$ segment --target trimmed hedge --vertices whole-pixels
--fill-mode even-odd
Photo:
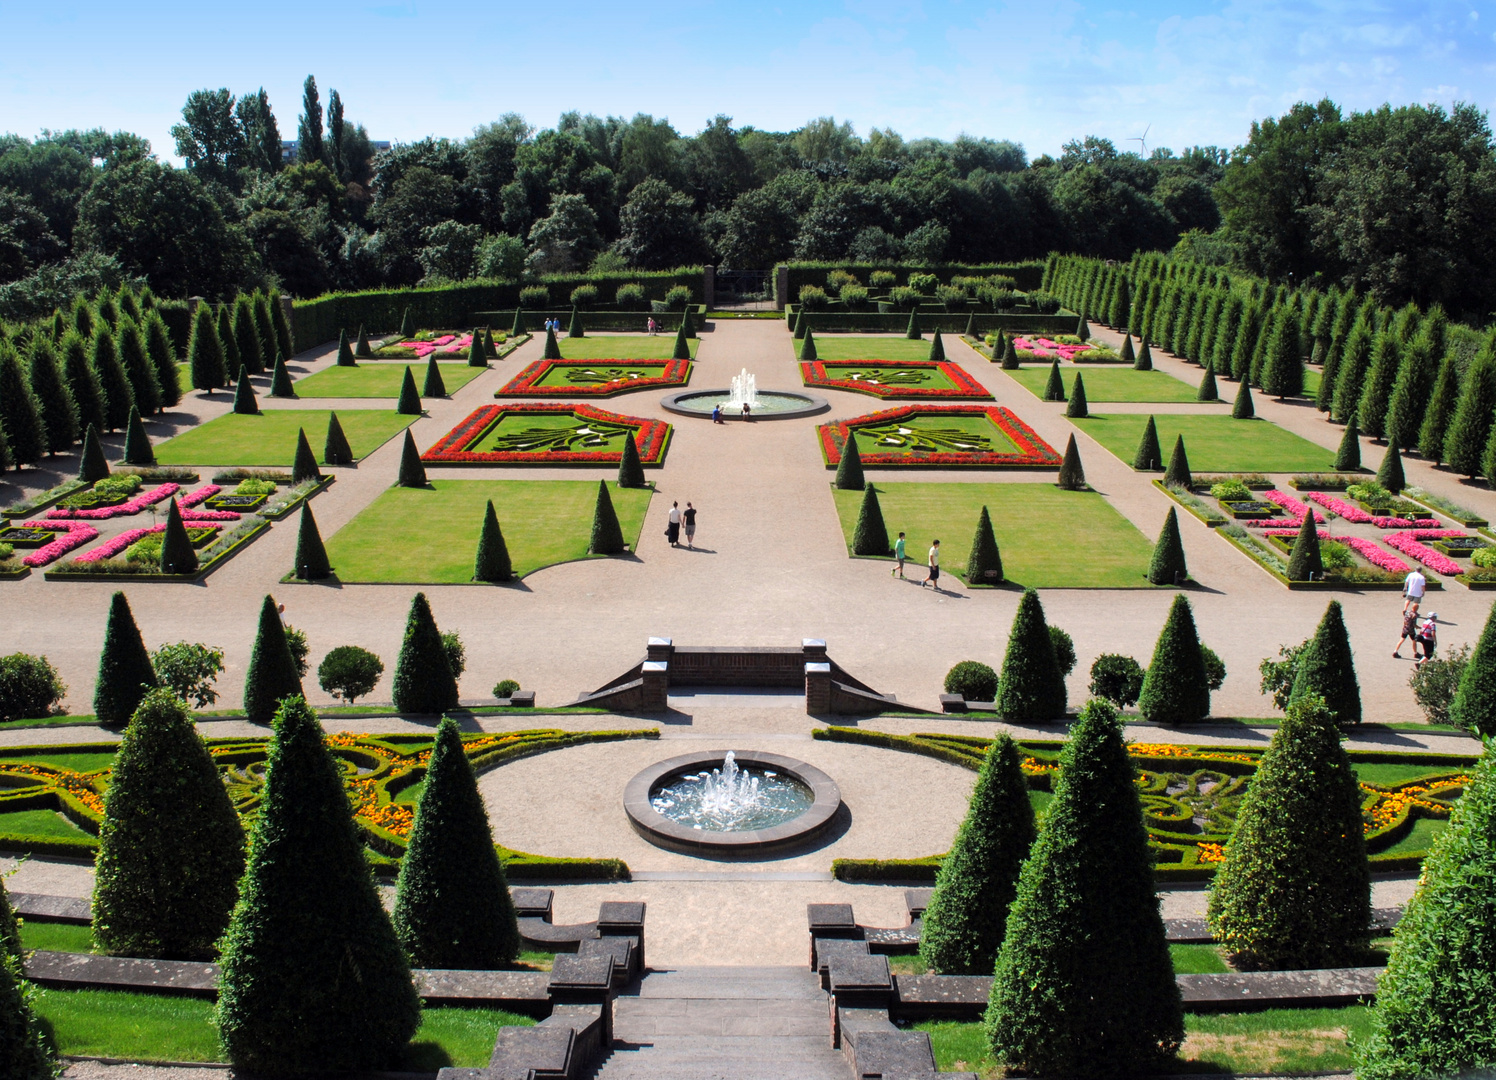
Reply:
[[[1041,288],[1046,265],[1042,259],[1009,264],[940,264],[917,267],[899,263],[863,263],[832,261],[803,261],[777,265],[771,275],[775,303],[782,305],[799,296],[799,289],[805,285],[825,286],[829,273],[835,269],[852,274],[866,286],[873,271],[893,272],[901,283],[906,281],[911,271],[934,276],[940,284],[948,284],[955,276],[978,277],[1004,276],[1014,278],[1016,289],[1029,293]],[[781,295],[781,276],[785,279],[787,290]]]

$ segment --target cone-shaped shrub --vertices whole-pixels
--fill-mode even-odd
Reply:
[[[11,1080],[53,1080],[60,1068],[54,1059],[51,1039],[34,1012],[17,974],[21,967],[21,959],[0,957],[0,1074]]]
[[[1176,594],[1170,613],[1156,644],[1151,664],[1147,669],[1138,703],[1140,712],[1150,721],[1166,724],[1187,724],[1200,722],[1210,714],[1209,679],[1189,602],[1182,594]]]
[[[96,717],[99,723],[106,726],[121,726],[127,723],[148,691],[159,686],[155,673],[124,593],[118,590],[113,594],[106,626],[93,703]]]
[[[199,568],[199,560],[185,529],[177,500],[173,498],[169,503],[159,560],[160,573],[180,575],[192,574]]]
[[[813,334],[808,327],[806,333],[802,341],[799,357],[803,361],[814,361],[818,359],[818,354]]]
[[[281,353],[289,358],[293,358],[296,354],[294,338],[282,299],[277,291],[269,293],[268,302],[274,329],[275,346]]]
[[[399,415],[421,415],[422,409],[418,392],[409,365],[405,369],[396,411]]]
[[[1409,1080],[1420,1077],[1478,1075],[1496,1059],[1496,932],[1496,758],[1488,750],[1470,771],[1472,779],[1451,812],[1448,826],[1434,838],[1415,893],[1398,924],[1385,971],[1378,980],[1373,1032],[1358,1047],[1357,1077],[1361,1080]]]
[[[483,327],[483,334],[485,359],[496,359],[498,354],[493,337],[491,327]]]
[[[237,341],[233,333],[231,307],[227,303],[218,305],[215,331],[218,336],[223,351],[226,372],[231,376],[241,367],[241,361]]]
[[[1359,434],[1356,418],[1352,413],[1345,427],[1337,452],[1334,468],[1338,471],[1358,471],[1361,466],[1361,457],[1359,445]]]
[[[1020,365],[1012,338],[1007,336],[1003,345],[1001,367],[1005,370],[1018,370]]]
[[[842,454],[835,476],[834,486],[841,490],[863,490],[866,482],[854,433],[850,433],[842,450]]]
[[[993,529],[988,508],[984,505],[979,516],[969,554],[965,574],[968,585],[997,585],[1005,579],[1000,551]]]
[[[1267,348],[1267,353],[1263,366],[1261,384],[1264,391],[1282,400],[1288,396],[1298,396],[1303,390],[1304,371],[1297,320],[1293,313],[1286,311],[1279,320]]]
[[[434,353],[429,356],[422,389],[420,397],[439,398],[446,396],[446,389]],[[471,366],[485,366],[481,363]]]
[[[90,423],[85,433],[81,452],[78,479],[92,482],[102,479],[110,475],[109,467],[103,451],[101,440],[95,427]]]
[[[1370,366],[1366,373],[1357,409],[1364,433],[1376,440],[1385,435],[1387,411],[1397,372],[1401,365],[1402,347],[1396,329],[1389,329],[1378,335],[1372,354]]]
[[[1197,401],[1208,402],[1218,401],[1219,396],[1216,378],[1214,371],[1207,368],[1201,380],[1197,396]]]
[[[975,313],[974,311],[969,314],[963,335],[966,339],[971,339],[975,337],[975,325],[974,321]]]
[[[1464,387],[1445,439],[1444,458],[1454,472],[1472,478],[1481,473],[1483,453],[1496,411],[1496,355],[1492,355],[1493,345],[1490,341],[1471,364],[1466,374]]]
[[[1184,581],[1188,575],[1186,562],[1175,507],[1170,507],[1153,552],[1148,575],[1150,582],[1155,585],[1172,586]]]
[[[1345,965],[1367,940],[1370,917],[1370,875],[1365,846],[1359,784],[1325,702],[1315,694],[1291,703],[1244,795],[1222,864],[1211,887],[1208,912],[1212,932],[1243,969],[1301,969]]]
[[[804,308],[802,307],[796,311],[792,334],[793,340],[802,340],[809,326],[807,317]]]
[[[1052,363],[1042,400],[1056,402],[1065,400],[1065,394],[1063,382],[1059,369],[1058,359]]]
[[[607,555],[614,555],[623,553],[625,546],[621,528],[605,482],[600,480],[588,550],[590,554]]]
[[[75,298],[72,315],[74,328],[82,337],[91,339],[94,332],[94,322],[92,310],[89,305],[87,298],[80,294]]]
[[[1088,406],[1082,373],[1077,371],[1074,377],[1065,415],[1069,418],[1084,418],[1089,415]]]
[[[1483,736],[1496,735],[1496,606],[1493,607],[1480,638],[1461,677],[1458,689],[1450,708],[1450,722]]]
[[[293,386],[293,382],[282,355],[277,353],[273,370],[270,391],[270,396],[277,398],[297,398]]]
[[[1075,334],[1084,342],[1089,341],[1091,334],[1087,318],[1083,314],[1079,317]]]
[[[371,345],[363,324],[359,324],[354,351],[355,358],[373,358],[373,352]]]
[[[1012,625],[1002,668],[996,710],[1006,722],[1051,722],[1065,717],[1067,691],[1038,594],[1032,589],[1025,589]]]
[[[46,450],[51,454],[68,451],[79,436],[79,420],[77,406],[58,366],[54,344],[47,335],[39,334],[34,337],[30,352],[29,383],[39,407],[39,415],[44,433]]]
[[[138,411],[132,408],[124,450],[124,464],[139,466],[155,465],[155,458],[150,440],[145,430]]]
[[[1183,488],[1187,491],[1193,489],[1193,480],[1190,470],[1182,434],[1176,437],[1176,442],[1172,450],[1170,460],[1165,474],[1164,481],[1166,485],[1176,485]]]
[[[268,593],[263,600],[256,635],[246,673],[243,701],[247,719],[253,723],[268,724],[275,716],[281,699],[303,694],[296,664],[289,649],[283,625],[274,600]]]
[[[102,391],[88,357],[88,348],[83,339],[73,331],[66,332],[61,343],[63,376],[77,409],[80,432],[92,424],[96,430],[103,430],[104,412]]]
[[[522,309],[516,308],[513,322],[511,327],[510,336],[515,338],[519,337],[527,332],[526,325]]]
[[[863,497],[853,535],[852,550],[854,555],[867,556],[886,556],[891,549],[886,528],[875,488],[871,483],[863,488]]]
[[[118,355],[116,344],[106,325],[101,323],[94,340],[92,364],[102,392],[106,426],[107,430],[122,430],[127,426],[131,407],[134,403],[133,392]]]
[[[920,940],[920,956],[930,968],[940,974],[984,975],[993,970],[1002,941],[1009,907],[1016,895],[1020,870],[1036,835],[1035,820],[1017,746],[1007,734],[1000,732],[984,758],[963,823],[941,865],[924,917]]]
[[[915,309],[911,310],[908,323],[906,330],[906,339],[914,340],[918,340],[922,338],[922,332],[918,312],[918,307],[916,303]]]
[[[1085,476],[1075,437],[1073,432],[1070,436],[1060,469],[1057,483],[1059,487],[1065,490],[1083,490],[1086,485]]]
[[[300,484],[309,480],[321,480],[321,474],[311,450],[304,429],[299,428],[297,445],[294,456],[292,474],[293,484]]]
[[[1336,723],[1344,728],[1359,724],[1362,719],[1362,708],[1352,652],[1341,606],[1338,600],[1331,600],[1308,648],[1298,656],[1297,674],[1292,687],[1290,701],[1299,701],[1312,694],[1322,698],[1334,717]]]
[[[1443,460],[1445,438],[1450,426],[1457,406],[1459,394],[1458,370],[1453,353],[1445,357],[1440,366],[1436,380],[1420,426],[1417,445],[1418,453],[1427,460],[1437,463]]]
[[[420,1024],[420,1005],[405,956],[378,896],[344,785],[342,766],[331,754],[313,710],[298,696],[278,711],[240,895],[223,943],[221,980],[215,1017],[223,1047],[237,1071],[274,1075],[304,1071],[312,1061],[320,1072],[388,1069]]]
[[[96,942],[108,953],[133,957],[176,959],[211,959],[233,909],[244,864],[244,833],[227,790],[185,704],[166,689],[147,693],[126,728],[111,770],[100,831],[93,900],[93,931]]]
[[[468,366],[479,368],[486,367],[489,356],[484,343],[482,334],[479,328],[475,328],[472,334],[469,351]],[[435,355],[434,352],[429,356],[429,360],[434,367]],[[428,381],[429,381],[433,368],[428,366]],[[426,395],[430,396],[443,396],[441,395]]]
[[[621,488],[642,488],[646,486],[645,478],[634,435],[630,430],[624,440],[621,455],[617,482]]]
[[[328,465],[349,465],[353,463],[353,455],[348,441],[335,412],[330,412],[324,445],[323,462]]]
[[[1291,581],[1302,581],[1317,580],[1323,576],[1323,567],[1316,523],[1312,511],[1302,519],[1298,534],[1291,550],[1287,570],[1287,575]]]
[[[485,582],[507,582],[513,578],[511,559],[497,519],[491,498],[487,503],[475,561],[474,580]]]
[[[1039,1074],[1088,1077],[1163,1070],[1185,1035],[1181,1004],[1155,888],[1153,862],[1133,768],[1114,706],[1092,699],[1071,729],[1042,829],[1023,867],[997,962],[985,1025],[994,1055],[1005,1064]]]
[[[252,300],[248,294],[241,293],[234,300],[232,321],[234,338],[241,366],[248,368],[251,374],[262,374],[265,366],[265,349],[256,326]]]
[[[235,414],[252,415],[259,415],[260,411],[255,393],[251,384],[249,372],[247,366],[241,365],[235,391],[233,410]]]
[[[682,332],[687,339],[692,339],[697,337],[691,306],[688,304],[684,310],[682,322]]]
[[[193,327],[188,347],[188,363],[192,388],[211,392],[227,385],[227,362],[212,317],[210,306],[205,303],[199,303],[194,316]]]
[[[1376,475],[1376,482],[1394,494],[1398,494],[1407,486],[1399,449],[1396,441],[1391,441]]]
[[[940,329],[937,327],[932,337],[928,360],[936,362],[945,361],[946,355]]]
[[[393,698],[396,711],[403,713],[439,714],[457,707],[459,701],[457,680],[450,666],[444,646],[425,594],[418,592],[413,596],[401,649],[396,663],[393,682]]]
[[[560,350],[555,335],[554,329],[547,328],[543,354],[543,359],[552,360],[557,360],[562,359]]]
[[[401,487],[422,488],[429,486],[421,459],[408,428],[405,433],[397,484]]]
[[[685,327],[683,323],[677,334],[674,344],[672,355],[672,359],[681,360],[691,360],[689,344],[685,332]]]
[[[1132,466],[1136,471],[1157,471],[1162,465],[1161,451],[1154,417],[1150,415],[1146,423]]]
[[[1233,404],[1232,417],[1238,420],[1254,418],[1255,414],[1249,380],[1243,377],[1240,382],[1238,391]]]
[[[515,911],[493,841],[486,809],[455,721],[446,717],[439,725],[397,883],[393,925],[413,967],[442,969],[497,969],[513,962],[521,946]]]
[[[303,580],[321,580],[330,576],[331,570],[327,554],[309,503],[303,501],[300,517],[294,571],[296,577]]]
[[[264,366],[272,366],[273,357],[281,354],[275,333],[273,318],[271,314],[268,297],[263,292],[256,292],[251,300],[254,324],[258,335]]]
[[[1130,334],[1124,334],[1124,339],[1120,354],[1121,362],[1130,366],[1135,366],[1137,361],[1137,355],[1132,343],[1132,339]]]
[[[585,337],[585,331],[582,319],[577,308],[573,307],[571,314],[567,336],[571,338],[581,338]]]
[[[116,346],[126,378],[130,385],[133,403],[144,416],[161,411],[162,394],[155,368],[147,351],[145,340],[138,326],[133,320],[121,319],[116,337]]]
[[[341,330],[336,362],[337,366],[356,366],[356,360],[349,344],[346,330]]]
[[[1133,364],[1134,370],[1149,371],[1153,370],[1153,365],[1151,351],[1151,347],[1147,339],[1145,338]]]
[[[406,306],[403,312],[399,330],[402,339],[408,340],[413,338],[417,331],[411,312],[410,306]]]

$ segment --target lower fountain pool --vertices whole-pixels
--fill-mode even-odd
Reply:
[[[760,766],[738,767],[733,752],[728,751],[720,768],[670,777],[650,795],[651,808],[667,819],[692,829],[719,832],[757,831],[785,823],[805,813],[814,804],[814,793],[797,778],[770,767]]]

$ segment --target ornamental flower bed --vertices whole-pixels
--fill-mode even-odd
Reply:
[[[622,450],[587,449],[618,434],[621,428],[632,430],[642,465],[662,465],[672,430],[666,421],[615,414],[584,404],[522,403],[483,406],[472,413],[420,457],[423,462],[434,464],[515,464],[538,465],[573,464],[618,464]],[[572,416],[578,421],[573,427],[523,429],[516,425],[513,438],[507,437],[504,449],[473,450],[507,418],[522,418],[526,416]]]
[[[424,359],[433,352],[459,352],[470,349],[472,341],[472,333],[464,335],[444,334],[427,341],[404,341],[385,346],[409,350],[417,359]]]
[[[170,497],[181,489],[177,483],[166,483],[141,494],[125,502],[112,506],[73,510],[58,507],[47,511],[48,520],[72,519],[101,520],[137,514],[154,504]]]
[[[1262,493],[1263,500],[1273,503],[1282,508],[1292,518],[1301,521],[1310,510],[1309,505],[1274,489]],[[1316,524],[1324,524],[1326,520],[1325,514],[1314,510]]]
[[[1446,555],[1420,542],[1425,539],[1441,539],[1466,535],[1458,530],[1417,530],[1404,532],[1395,532],[1384,538],[1384,543],[1421,563],[1437,573],[1454,576],[1462,572],[1461,567]]]
[[[1379,569],[1395,573],[1405,574],[1411,570],[1409,564],[1383,550],[1372,541],[1357,537],[1343,536],[1336,539],[1345,545]]]
[[[64,534],[21,559],[23,565],[36,568],[48,565],[69,552],[96,538],[99,534],[98,529],[80,521],[54,520],[28,522],[19,527],[31,529],[45,529]]]
[[[962,368],[953,363],[941,361],[913,361],[895,364],[871,360],[826,362],[820,360],[800,363],[803,385],[841,389],[887,399],[928,399],[991,400],[993,396]],[[937,380],[940,375],[950,382],[951,386],[923,385]],[[870,371],[879,373],[870,377],[862,374]],[[897,376],[906,372],[910,374],[902,378]]]
[[[1049,358],[1058,357],[1066,362],[1074,362],[1076,355],[1091,351],[1093,346],[1082,344],[1075,345],[1058,343],[1051,339],[1043,337],[1033,338],[1022,336],[1015,336],[1013,340],[1015,353],[1027,353],[1036,358]]]
[[[1312,491],[1305,494],[1308,499],[1323,506],[1346,521],[1354,523],[1369,524],[1382,529],[1439,528],[1440,522],[1432,518],[1409,519],[1397,517],[1373,515],[1355,503],[1318,491]]]
[[[858,450],[863,464],[867,466],[1057,467],[1061,456],[1008,408],[989,406],[935,406],[921,405],[891,409],[840,422],[819,425],[818,432],[824,460],[831,469],[839,465],[845,444],[854,431],[873,429],[878,435],[878,445],[889,445],[889,450]],[[1015,447],[1016,453],[991,449],[989,440],[957,428],[940,428],[937,423],[944,418],[983,418]]]
[[[197,490],[178,500],[179,508],[184,510],[201,504],[219,493],[222,489],[220,485],[214,484],[209,484]]]
[[[601,360],[588,362],[543,360],[530,363],[513,379],[495,393],[494,397],[608,397],[640,389],[687,385],[692,368],[692,361],[681,359],[665,361]],[[544,382],[553,375],[567,376],[567,385],[548,385]]]

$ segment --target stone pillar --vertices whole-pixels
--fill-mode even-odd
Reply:
[[[636,953],[638,970],[642,973],[645,968],[645,924],[646,904],[642,902],[625,902],[612,901],[600,903],[597,923],[598,935],[637,938]]]
[[[777,309],[783,311],[789,298],[789,273],[787,265],[781,264],[774,267],[774,293]]]
[[[645,661],[642,666],[642,710],[647,711],[665,711],[668,707],[669,665],[667,661]]]
[[[595,1006],[600,1008],[602,1029],[600,1042],[601,1048],[607,1048],[612,1041],[611,1003],[613,995],[613,976],[614,958],[609,955],[583,956],[561,953],[555,957],[547,989],[552,1004]]]
[[[194,315],[199,304],[204,302],[205,298],[201,296],[189,296],[186,301],[190,315]]]
[[[802,643],[803,660],[808,663],[813,662],[818,663],[827,661],[827,643],[822,639],[803,638]]]
[[[831,664],[824,662],[806,662],[805,667],[806,705],[808,714],[826,714],[831,712]]]
[[[664,637],[650,637],[647,641],[646,661],[662,661],[667,662],[671,659],[673,652],[673,639]]]
[[[703,298],[706,308],[709,312],[715,304],[715,267],[711,265],[705,265],[703,276]]]

